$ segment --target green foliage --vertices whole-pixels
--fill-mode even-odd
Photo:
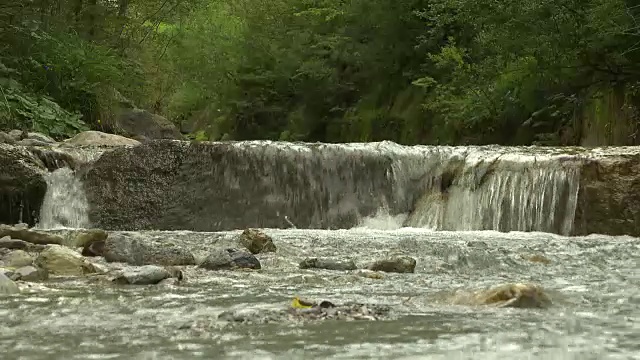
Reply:
[[[392,140],[402,143],[467,143],[550,144],[563,142],[561,133],[575,125],[577,116],[595,94],[612,87],[637,88],[640,83],[638,5],[625,0],[546,0],[518,1],[492,0],[212,0],[64,1],[27,3],[22,6],[0,6],[0,50],[4,71],[0,73],[5,94],[0,112],[4,127],[40,128],[61,137],[84,128],[82,121],[94,127],[98,119],[109,117],[123,97],[185,126],[192,139],[275,139],[295,141],[365,141]]]

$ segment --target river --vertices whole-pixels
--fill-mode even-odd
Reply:
[[[346,230],[264,230],[273,237],[278,252],[258,255],[263,268],[253,272],[238,271],[201,272],[195,269],[185,270],[186,280],[179,286],[160,287],[156,286],[121,287],[93,285],[77,279],[51,280],[17,296],[0,298],[0,345],[3,359],[322,359],[640,359],[640,274],[638,258],[640,243],[637,238],[594,235],[587,237],[567,237],[546,233],[478,231],[436,231],[408,228],[385,230],[365,228]],[[217,318],[224,311],[266,311],[286,308],[294,297],[390,305],[392,312],[388,319],[380,320],[298,322],[284,321],[261,324],[228,322]],[[511,282],[532,282],[542,285],[553,299],[553,306],[546,309],[512,309],[453,305],[446,299],[457,289],[471,290]],[[308,256],[350,256],[361,266],[372,259],[394,254],[405,254],[418,259],[415,274],[385,274],[381,280],[364,277],[355,272],[298,269],[298,262]],[[182,232],[140,232],[139,236],[164,237],[196,247],[203,245],[203,239],[231,235]],[[542,255],[551,262],[546,264],[527,260],[530,255]]]

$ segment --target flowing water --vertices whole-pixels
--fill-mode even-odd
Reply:
[[[46,283],[47,289],[0,300],[0,315],[3,319],[0,336],[3,359],[306,359],[316,358],[371,359],[638,359],[640,355],[640,276],[637,256],[640,244],[635,238],[598,236],[572,238],[542,233],[450,232],[403,228],[395,230],[354,229],[350,230],[268,230],[278,247],[278,253],[259,255],[264,269],[252,272],[200,272],[188,269],[186,284],[174,287],[104,287],[79,281]],[[326,321],[313,323],[279,322],[264,324],[238,324],[221,321],[216,317],[225,310],[267,310],[285,308],[296,294],[306,298],[391,305],[394,315],[385,321]],[[537,310],[481,308],[451,305],[446,298],[456,290],[477,288],[518,281],[538,282],[547,289],[555,301],[551,308]],[[297,269],[297,263],[307,256],[351,256],[361,265],[372,259],[393,254],[408,254],[418,260],[415,274],[385,274],[383,279],[364,278],[355,273]],[[176,232],[140,232],[137,236],[160,238],[195,248],[206,248],[228,234]],[[521,257],[542,254],[552,262],[547,264],[530,262]]]
[[[581,176],[576,162],[582,157],[598,155],[570,154],[555,150],[494,148],[413,147],[394,160],[387,178],[394,183],[394,199],[415,199],[416,211],[389,211],[394,202],[381,198],[379,214],[361,219],[359,226],[349,230],[267,229],[279,250],[274,254],[258,254],[263,268],[258,271],[205,271],[192,268],[185,270],[186,280],[179,286],[108,287],[82,279],[56,279],[34,286],[17,296],[0,298],[0,348],[3,359],[493,359],[640,359],[640,242],[637,238],[599,235],[569,237],[550,233],[570,234]],[[265,312],[286,308],[294,296],[338,302],[352,301],[391,306],[390,318],[378,321],[325,321],[309,323],[283,321],[258,324],[231,323],[217,318],[224,311]],[[71,170],[61,169],[49,174],[48,191],[42,211],[39,228],[88,227],[86,196]],[[458,290],[474,290],[512,282],[532,282],[544,286],[555,304],[547,309],[509,309],[453,305],[450,299]],[[418,259],[415,274],[385,274],[381,280],[362,276],[358,271],[300,270],[297,264],[307,256],[352,257],[360,267],[371,260],[401,254]],[[235,236],[238,232],[140,231],[128,235],[174,243],[197,251],[205,251]],[[380,151],[392,153],[400,151],[391,144],[381,143]],[[549,263],[529,261],[534,254],[548,259]]]
[[[81,228],[88,227],[89,223],[88,214],[88,203],[80,181],[71,169],[64,167],[49,173],[45,179],[47,183],[47,191],[42,205],[38,227],[43,229],[68,228]]]

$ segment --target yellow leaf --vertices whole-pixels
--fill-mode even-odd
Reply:
[[[299,297],[294,297],[293,302],[292,300],[291,307],[294,308],[299,309],[312,308],[314,304],[312,303],[307,302],[303,300],[299,299]]]

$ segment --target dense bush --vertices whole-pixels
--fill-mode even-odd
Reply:
[[[30,128],[62,137],[91,126],[114,106],[114,97],[123,96],[143,107],[168,117],[199,139],[271,139],[317,141],[373,141],[387,139],[403,143],[572,143],[576,139],[561,139],[562,130],[571,127],[578,111],[592,95],[613,87],[622,87],[632,103],[640,75],[637,15],[640,7],[629,0],[544,0],[522,1],[490,0],[234,0],[117,0],[53,0],[49,1],[18,1],[0,6],[0,128]]]

